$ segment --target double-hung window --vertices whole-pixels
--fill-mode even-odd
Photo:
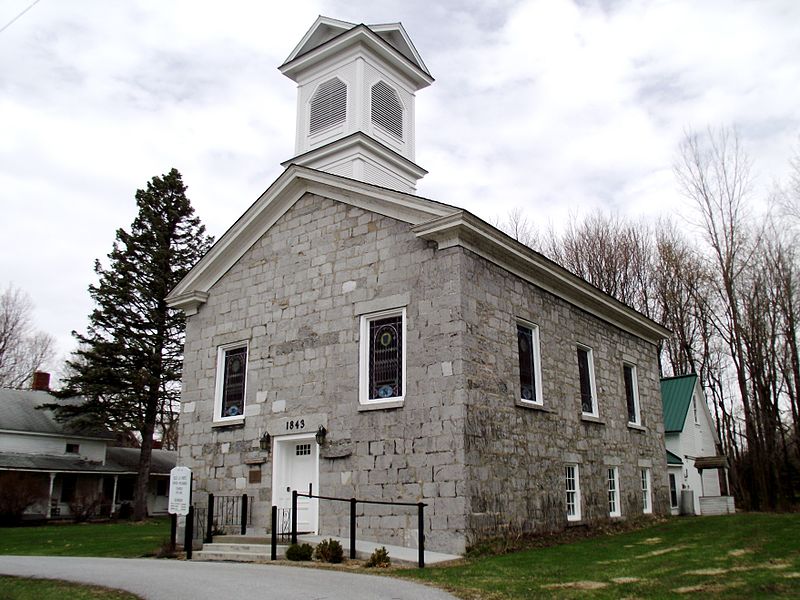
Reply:
[[[651,475],[651,473],[649,468],[641,468],[641,478],[642,500],[643,513],[648,514],[652,513]]]
[[[520,399],[522,403],[542,405],[540,351],[538,326],[528,323],[517,323],[517,334],[520,381]]]
[[[598,416],[598,412],[596,392],[593,364],[593,353],[590,347],[579,345],[577,347],[577,355],[582,413],[591,416]]]
[[[214,421],[239,420],[244,416],[248,349],[247,344],[238,343],[220,347],[218,351],[217,364],[217,376]]]
[[[580,486],[579,467],[575,464],[569,464],[565,466],[565,472],[566,512],[568,521],[579,521],[581,518],[581,501]]]
[[[361,316],[360,334],[360,402],[364,404],[403,401],[405,393],[406,366],[405,334],[406,312],[404,308]]]
[[[609,513],[609,516],[613,517],[617,517],[621,516],[618,468],[616,467],[609,467],[607,470],[607,485]]]
[[[628,418],[628,423],[640,425],[640,413],[636,367],[630,364],[623,364],[623,375],[626,399]]]

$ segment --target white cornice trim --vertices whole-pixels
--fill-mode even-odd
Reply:
[[[182,310],[186,316],[190,316],[196,314],[200,306],[208,300],[209,293],[196,290],[191,290],[187,292],[173,297],[171,295],[170,303],[170,307]]]
[[[361,131],[352,134],[311,150],[280,164],[285,167],[294,164],[312,167],[328,157],[354,151],[359,150],[400,172],[415,182],[427,175],[428,171],[401,155],[389,149],[384,145]]]
[[[308,69],[331,54],[340,54],[344,48],[361,43],[375,53],[401,73],[418,89],[426,87],[435,81],[431,75],[415,64],[377,34],[364,25],[358,25],[348,31],[309,51],[294,58],[279,67],[280,72],[296,82],[300,73]]]
[[[515,275],[562,298],[577,307],[647,341],[656,344],[669,335],[670,331],[633,309],[609,296],[575,275],[538,253],[514,240],[466,211],[460,211],[419,225],[412,229],[418,237],[436,242],[439,250],[454,246],[461,246],[498,265]]]
[[[669,330],[615,299],[538,253],[514,240],[470,213],[451,206],[401,192],[293,164],[275,181],[217,242],[166,298],[171,307],[188,310],[187,314],[195,314],[201,304],[207,300],[209,290],[274,223],[306,193],[311,193],[408,223],[419,238],[436,242],[440,250],[455,246],[466,248],[513,274],[622,329],[656,345],[670,334]]]

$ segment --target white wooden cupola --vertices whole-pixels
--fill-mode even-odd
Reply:
[[[279,69],[298,84],[296,156],[282,164],[296,164],[405,192],[414,192],[418,180],[427,173],[415,163],[415,92],[433,83],[433,79],[400,23],[372,25],[355,24],[320,16]]]

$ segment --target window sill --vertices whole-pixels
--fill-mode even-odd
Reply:
[[[627,425],[628,428],[634,430],[645,432],[647,431],[647,428],[641,425],[634,423],[629,422]]]
[[[555,411],[553,409],[545,407],[543,404],[528,402],[519,399],[515,401],[515,406],[527,409],[549,413],[554,413]]]
[[[586,525],[583,521],[582,519],[571,519],[573,520],[568,519],[567,522],[567,527],[585,527]]]
[[[211,426],[215,428],[237,427],[244,426],[245,422],[245,417],[238,417],[240,418],[235,418],[217,421],[214,421]]]
[[[398,400],[393,400],[378,402],[373,402],[365,404],[359,404],[358,409],[359,412],[365,412],[379,410],[402,408],[404,403],[403,398]]]
[[[581,414],[581,421],[592,423],[604,425],[607,423],[603,420],[596,416],[587,414]]]

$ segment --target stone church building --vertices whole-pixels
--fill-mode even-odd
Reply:
[[[659,342],[669,331],[461,208],[415,195],[416,182],[427,172],[415,163],[415,93],[434,81],[400,23],[365,26],[319,17],[279,70],[298,85],[296,148],[283,173],[229,229],[170,295],[169,304],[186,312],[187,322],[178,462],[194,472],[194,499],[202,504],[204,494],[247,494],[254,499],[252,527],[261,535],[270,528],[270,506],[288,507],[292,488],[336,497],[425,503],[426,548],[457,553],[481,538],[513,531],[540,532],[670,512],[657,356]],[[388,544],[416,545],[416,511],[390,507],[359,505],[358,537]],[[298,519],[300,530],[348,537],[347,504],[314,500],[299,504]]]

